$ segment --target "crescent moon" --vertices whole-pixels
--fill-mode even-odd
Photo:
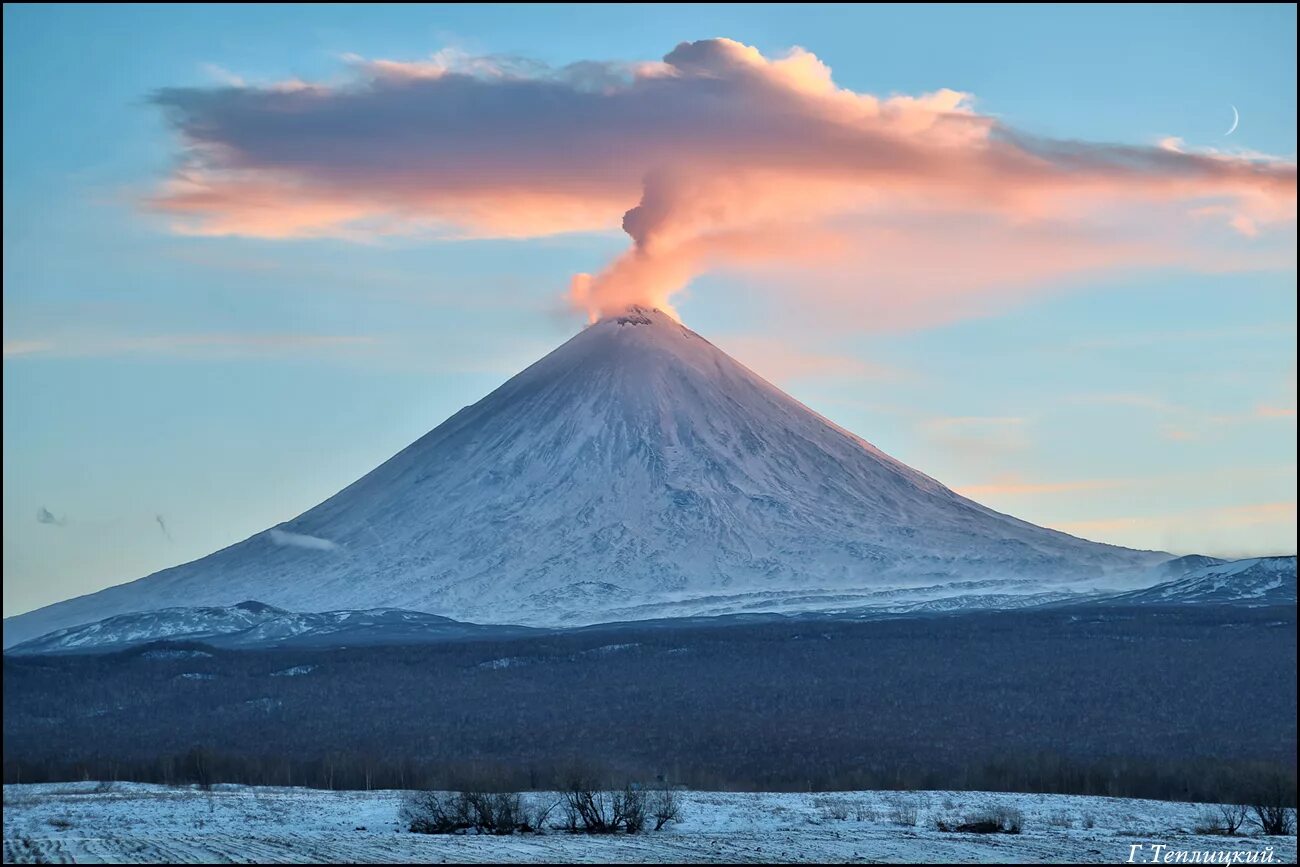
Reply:
[[[1232,134],[1237,128],[1239,121],[1239,114],[1235,106],[1231,106],[1234,115],[1234,119],[1232,125],[1229,130],[1225,133],[1225,137]]]

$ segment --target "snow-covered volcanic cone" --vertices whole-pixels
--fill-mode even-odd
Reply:
[[[230,605],[252,599],[297,611],[403,608],[479,622],[548,625],[676,615],[847,607],[892,587],[962,583],[971,592],[1070,590],[1147,568],[1170,556],[1093,543],[1018,520],[966,499],[808,409],[663,312],[634,308],[588,327],[474,405],[467,407],[349,487],[285,524],[193,562],[4,621],[5,646],[57,629],[124,613],[177,606]]]

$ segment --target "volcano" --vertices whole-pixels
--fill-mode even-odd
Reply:
[[[845,610],[870,601],[932,588],[987,597],[1076,590],[1142,573],[1171,555],[1094,543],[1018,520],[967,499],[815,413],[661,311],[634,307],[593,324],[475,404],[465,408],[349,487],[292,520],[193,562],[5,620],[5,646],[58,629],[121,614],[180,606],[227,606],[251,599],[298,611],[399,608],[477,622],[556,626],[659,617],[774,611]]]

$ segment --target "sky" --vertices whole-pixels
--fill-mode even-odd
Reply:
[[[685,323],[822,414],[958,491],[1015,516],[1092,539],[1143,548],[1234,557],[1296,552],[1295,6],[273,6],[8,6],[4,8],[3,448],[4,616],[9,616],[192,560],[295,516],[346,485],[609,310],[638,299],[671,308]]]

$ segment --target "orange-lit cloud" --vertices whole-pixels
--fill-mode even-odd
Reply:
[[[1238,526],[1251,526],[1265,524],[1295,524],[1298,504],[1293,501],[1274,502],[1198,510],[1169,515],[1123,517],[1059,523],[1054,525],[1056,529],[1083,535],[1129,529],[1161,528],[1181,520],[1213,520],[1217,525]]]
[[[183,165],[150,202],[185,233],[285,237],[427,234],[436,237],[525,237],[622,227],[631,239],[630,249],[600,270],[573,278],[568,297],[593,317],[639,302],[665,308],[695,276],[710,270],[743,271],[757,292],[882,327],[976,314],[1062,278],[1122,267],[1186,267],[1203,270],[1294,267],[1295,164],[1265,156],[1192,151],[1176,140],[1149,147],[1061,141],[1028,136],[974,110],[970,95],[954,90],[885,98],[841,88],[818,57],[798,47],[776,59],[730,39],[681,43],[658,63],[579,63],[557,69],[526,61],[442,52],[418,62],[348,58],[354,78],[342,85],[249,86],[232,77],[227,87],[167,89],[154,96],[187,146]]]
[[[1076,535],[1123,545],[1152,547],[1182,553],[1208,553],[1229,558],[1270,554],[1290,554],[1295,552],[1297,503],[1292,499],[1219,507],[1201,508],[1165,514],[1120,516],[1077,521],[1049,521],[1045,525]]]
[[[1107,490],[1130,486],[1134,481],[1121,479],[1089,479],[1059,482],[1030,482],[1015,474],[1002,476],[990,483],[965,486],[957,489],[960,494],[974,498],[997,496],[1035,495],[1061,493],[1076,493],[1084,491]]]

